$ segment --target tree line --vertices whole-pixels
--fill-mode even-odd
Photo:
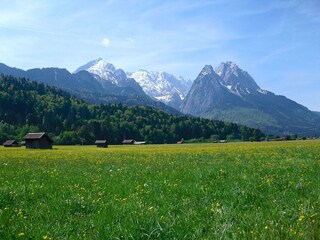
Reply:
[[[110,144],[117,144],[121,143],[123,139],[132,139],[146,141],[149,143],[174,143],[182,139],[209,139],[213,136],[223,139],[232,136],[233,138],[246,141],[251,140],[260,140],[264,135],[260,130],[238,125],[233,123],[211,120],[180,115],[171,115],[165,112],[149,107],[141,106],[134,106],[130,107],[120,104],[93,105],[76,98],[65,92],[59,89],[36,82],[32,82],[25,79],[0,75],[0,143],[8,139],[14,139],[21,140],[26,133],[31,132],[46,132],[52,137],[56,144],[91,144],[97,139],[107,139]]]

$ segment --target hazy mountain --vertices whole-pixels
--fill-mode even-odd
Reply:
[[[261,89],[250,75],[235,64],[231,62],[226,62],[217,67],[215,72],[211,66],[205,66],[200,73],[194,82],[189,92],[179,108],[184,113],[197,116],[234,122],[252,127],[257,127],[270,134],[291,134],[295,133],[303,135],[309,135],[320,134],[320,117],[316,114],[305,107],[283,96],[278,96],[271,92]]]
[[[55,68],[44,68],[40,69],[38,68],[25,71],[20,69],[14,68],[9,67],[4,64],[0,63],[0,73],[6,75],[11,75],[17,77],[23,77],[29,79],[33,81],[37,81],[42,82],[48,85],[52,85],[61,88],[71,91],[76,92],[80,92],[84,91],[91,92],[89,91],[102,93],[103,91],[100,84],[96,80],[92,75],[86,72],[80,72],[76,74],[72,74],[65,69]]]
[[[134,78],[148,95],[158,100],[163,102],[168,105],[173,107],[178,108],[184,98],[188,92],[192,84],[192,82],[181,77],[175,77],[174,75],[164,72],[151,71],[143,70],[139,70],[128,74],[131,78]]]

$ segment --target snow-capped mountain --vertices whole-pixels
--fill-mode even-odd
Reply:
[[[176,108],[178,108],[182,100],[186,95],[190,88],[192,83],[190,80],[186,80],[181,77],[176,77],[169,73],[152,71],[140,70],[130,73],[125,73],[123,69],[118,69],[112,64],[107,62],[101,58],[91,61],[77,69],[74,73],[77,73],[84,70],[92,74],[103,87],[107,87],[111,83],[121,87],[130,87],[141,93],[141,90],[149,96],[170,106]]]
[[[17,77],[22,77],[34,81],[38,81],[53,86],[58,87],[90,103],[100,104],[101,103],[122,103],[129,106],[135,105],[150,106],[174,114],[181,114],[177,110],[153,99],[146,94],[135,80],[127,77],[124,71],[120,69],[118,70],[106,63],[101,59],[97,59],[86,64],[78,69],[75,73],[71,73],[65,69],[57,68],[48,68],[24,70],[10,67],[4,64],[0,63],[0,74],[11,75]],[[90,72],[86,71],[91,68]]]
[[[141,105],[156,106],[159,108],[168,108],[170,112],[176,113],[178,111],[172,111],[172,108],[167,106],[161,102],[158,102],[146,93],[135,79],[127,75],[124,70],[118,69],[112,64],[106,61],[99,57],[98,59],[91,61],[84,65],[78,68],[75,72],[76,73],[83,71],[89,72],[102,86],[104,88],[112,92],[114,87],[115,86],[122,89],[120,93],[122,95],[126,95],[130,94],[132,96],[136,95],[136,99],[137,103],[145,102]],[[180,101],[177,106],[179,107]],[[110,86],[111,83],[114,86]]]
[[[226,62],[219,65],[214,72],[213,67],[208,65],[203,68],[194,82],[189,92],[181,104],[180,109],[183,113],[190,114],[196,116],[233,122],[253,127],[259,128],[266,133],[273,134],[294,134],[311,135],[320,133],[320,120],[319,116],[303,106],[283,96],[275,95],[274,93],[261,89],[251,76],[245,71],[239,68],[235,63],[230,62]]]
[[[181,102],[184,98],[188,92],[191,86],[192,82],[181,77],[175,77],[174,75],[161,71],[159,72],[155,71],[139,70],[135,72],[129,73],[128,72],[128,76],[135,79],[140,85],[147,94],[152,97],[158,100],[163,102],[168,105],[173,107],[178,108]]]
[[[106,79],[110,78],[116,70],[116,69],[113,64],[109,63],[100,58],[97,59],[93,60],[82,66],[78,68],[75,72],[78,72],[84,70],[97,75],[101,77]]]
[[[101,85],[105,88],[109,88],[110,84],[111,83],[119,87],[130,88],[134,89],[137,93],[142,95],[145,93],[144,92],[141,87],[134,79],[130,78],[129,79],[123,69],[116,69],[114,65],[110,63],[107,62],[101,58],[98,58],[98,59],[91,61],[84,65],[78,68],[75,72],[76,73],[80,72],[81,71],[86,71],[92,74]]]

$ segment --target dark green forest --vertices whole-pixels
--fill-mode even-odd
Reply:
[[[110,144],[120,144],[124,138],[129,139],[133,139],[150,143],[174,143],[182,139],[203,139],[216,138],[221,139],[258,140],[265,135],[260,130],[225,122],[185,116],[173,115],[149,107],[139,106],[128,107],[122,104],[92,105],[78,99],[59,89],[36,82],[32,82],[25,79],[0,75],[0,144],[8,139],[12,139],[21,140],[26,133],[31,132],[45,132],[54,139],[55,144],[93,144],[96,139],[107,139]]]

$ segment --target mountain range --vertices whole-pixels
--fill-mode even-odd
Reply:
[[[215,69],[209,65],[205,66],[194,81],[184,79],[165,72],[142,70],[127,72],[121,69],[117,69],[114,65],[99,58],[80,67],[73,73],[61,68],[41,68],[31,69],[26,71],[0,64],[0,73],[17,77],[22,77],[41,82],[61,88],[78,97],[90,103],[122,103],[129,106],[136,105],[150,106],[174,114],[185,114],[200,117],[228,121],[260,129],[268,134],[281,135],[294,134],[314,136],[312,135],[320,135],[320,114],[312,111],[301,105],[285,97],[260,88],[253,78],[245,71],[232,62],[223,62]]]
[[[44,83],[53,86],[58,87],[90,103],[100,104],[101,103],[122,103],[129,106],[134,106],[138,105],[149,106],[162,110],[172,114],[181,114],[178,110],[158,101],[147,95],[135,80],[127,77],[126,73],[121,69],[116,69],[113,65],[106,62],[100,58],[92,61],[77,69],[74,73],[70,73],[68,70],[60,68],[38,68],[27,70],[23,70],[7,66],[6,64],[0,63],[0,73],[6,75],[10,75]]]
[[[287,134],[316,135],[320,134],[320,116],[305,107],[283,96],[277,95],[271,92],[261,89],[251,76],[232,62],[221,63],[214,71],[212,66],[208,65],[204,67],[195,80],[189,92],[180,106],[180,110],[184,113],[206,118],[224,120],[258,128],[269,134],[278,134],[283,135]]]

